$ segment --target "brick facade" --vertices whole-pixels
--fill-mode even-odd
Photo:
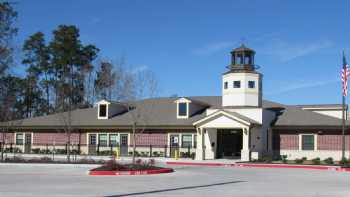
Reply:
[[[143,146],[150,146],[150,145],[154,146],[158,146],[165,147],[163,146],[167,145],[167,133],[144,133],[140,134],[136,134],[136,145]],[[134,136],[130,135],[130,142],[132,145],[133,141],[133,137]]]
[[[317,150],[342,150],[342,137],[340,134],[338,135],[325,134],[323,135],[318,135],[317,139],[317,143],[318,145]],[[345,150],[349,150],[350,140],[350,136],[346,134],[345,139]]]
[[[3,143],[5,138],[5,143],[14,143],[14,133],[4,133],[6,134],[0,133],[0,142]]]
[[[299,134],[316,134],[317,136],[317,150],[334,151],[340,151],[342,148],[342,136],[340,131],[325,131],[319,132],[318,130],[316,131],[312,131],[308,130],[304,131],[279,130],[278,130],[273,130],[273,149],[276,150],[299,150]],[[345,137],[345,148],[346,150],[350,150],[350,136],[348,133]]]
[[[273,149],[276,150],[298,150],[299,148],[299,140],[298,135],[294,132],[275,132],[274,130],[273,137]]]
[[[33,133],[33,145],[42,145],[51,144],[60,145],[64,145],[67,143],[68,139],[67,134],[63,133],[41,132],[39,133]],[[86,145],[87,143],[86,133],[71,133],[71,144],[77,144]]]

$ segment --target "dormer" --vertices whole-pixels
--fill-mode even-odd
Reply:
[[[97,107],[97,119],[108,119],[114,116],[122,113],[127,111],[127,106],[122,104],[123,103],[112,102],[105,100],[101,100],[95,104]]]
[[[180,98],[174,101],[176,104],[176,113],[177,119],[187,119],[191,117],[191,116],[204,109],[209,105],[198,101],[193,100],[183,97]]]

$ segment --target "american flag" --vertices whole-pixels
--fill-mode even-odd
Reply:
[[[343,65],[341,73],[342,87],[342,94],[344,97],[347,96],[347,86],[348,78],[350,74],[349,67],[346,61],[345,55],[343,51]]]

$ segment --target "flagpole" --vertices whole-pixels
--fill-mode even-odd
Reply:
[[[342,99],[342,157],[340,158],[344,159],[345,157],[345,97],[343,94]]]
[[[342,156],[341,158],[342,160],[345,159],[345,100],[346,92],[345,93],[343,92],[342,97]],[[345,51],[343,50],[343,63],[344,65],[342,66],[347,66],[346,64],[345,55]],[[347,90],[347,86],[345,89],[343,86],[344,90],[342,91],[348,91]],[[345,77],[346,82],[345,83],[347,83],[347,77]],[[348,74],[343,73],[346,75]],[[342,83],[344,84],[344,82]]]

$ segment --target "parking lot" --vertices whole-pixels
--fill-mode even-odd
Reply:
[[[0,164],[0,196],[199,196],[203,197],[208,196],[295,196],[313,196],[318,197],[327,196],[350,196],[350,173],[340,172],[296,169],[274,169],[252,168],[224,167],[174,167],[176,172],[168,174],[132,176],[88,176],[87,172],[92,166],[57,165],[11,164]]]

